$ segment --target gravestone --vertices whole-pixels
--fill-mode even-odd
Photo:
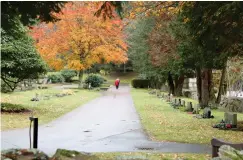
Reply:
[[[38,94],[36,93],[35,97],[30,100],[32,101],[39,101]]]
[[[173,96],[172,94],[169,95],[170,99],[169,97],[170,101],[171,102],[172,102]]]
[[[172,102],[172,106],[175,108],[178,108],[179,104],[179,100],[175,98],[174,98]]]
[[[156,90],[152,90],[148,93],[151,94],[156,94]]]
[[[195,104],[197,105],[193,105],[193,114],[199,114],[199,108],[200,108],[199,104]]]
[[[181,99],[178,99],[178,105],[181,106],[182,102],[181,104]]]
[[[211,109],[209,107],[205,107],[207,108],[204,108],[203,114],[203,118],[211,118]]]
[[[180,106],[180,99],[176,99],[175,101],[175,105],[178,106]]]
[[[169,95],[166,95],[165,97],[167,102],[170,102],[170,98]]]
[[[238,114],[234,113],[225,112],[224,117],[225,118],[225,122],[231,124],[233,128],[236,128],[237,126],[237,115]]]
[[[177,102],[177,99],[174,98],[172,102],[175,106]]]
[[[186,106],[185,101],[186,100],[182,100],[182,106],[185,107]]]
[[[45,77],[42,82],[42,84],[45,84],[43,85],[47,84],[48,80],[48,77]]]
[[[159,90],[157,93],[157,97],[161,97],[161,92]]]
[[[193,110],[192,106],[192,102],[187,102],[187,105],[185,111],[192,112]]]

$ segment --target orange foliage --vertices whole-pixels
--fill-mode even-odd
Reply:
[[[32,35],[36,40],[36,45],[38,50],[45,61],[51,66],[57,70],[67,67],[71,69],[80,70],[84,70],[90,68],[93,64],[100,63],[107,63],[111,62],[116,63],[124,63],[127,59],[126,51],[128,47],[124,41],[124,36],[122,32],[123,25],[119,17],[104,21],[102,18],[98,18],[94,16],[95,10],[96,12],[102,2],[74,2],[72,3],[67,3],[60,14],[54,15],[62,20],[55,23],[50,23],[48,24],[42,23],[32,29]]]
[[[131,7],[129,7],[129,12],[127,12],[126,17],[130,19],[141,18],[149,16],[158,17],[165,17],[173,15],[178,13],[184,3],[185,2],[167,1],[138,1],[136,2],[131,2]],[[131,8],[133,9],[130,9]]]

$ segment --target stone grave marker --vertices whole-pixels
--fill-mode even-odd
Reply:
[[[157,93],[157,97],[161,97],[161,92],[159,90]]]
[[[170,101],[172,102],[173,99],[173,95],[172,94],[168,95],[170,96]]]
[[[170,98],[169,95],[166,95],[166,101],[169,102],[170,102]]]
[[[193,111],[192,104],[192,102],[187,102],[186,111],[191,112]]]
[[[177,99],[175,97],[173,100],[173,104],[176,105],[177,101]]]
[[[211,118],[211,109],[209,107],[205,107],[207,108],[204,108],[203,114],[203,118]]]
[[[181,106],[181,99],[179,97],[178,102],[178,106]]]
[[[193,114],[199,114],[199,110],[200,108],[199,104],[195,104],[197,105],[193,105]]]
[[[180,99],[176,99],[176,106],[180,106],[181,103]]]
[[[225,112],[224,116],[226,124],[227,123],[232,124],[232,127],[235,128],[237,127],[237,114],[235,113]]]
[[[172,102],[172,104],[173,108],[177,108],[178,104],[178,99],[174,98]]]
[[[185,101],[186,100],[182,100],[182,106],[185,107],[186,106]]]

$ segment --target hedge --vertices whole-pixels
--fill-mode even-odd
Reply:
[[[135,88],[147,88],[149,85],[149,80],[139,79],[133,79],[132,82],[132,86]]]
[[[30,112],[30,110],[19,104],[2,103],[1,104],[1,112],[15,113],[26,112]]]

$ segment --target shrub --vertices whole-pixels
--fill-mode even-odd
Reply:
[[[89,75],[85,80],[85,83],[88,84],[90,83],[91,85],[91,87],[99,87],[104,81],[103,77],[102,77],[98,75],[93,74]]]
[[[146,74],[139,74],[138,77],[138,79],[146,80],[147,78]]]
[[[147,88],[149,84],[149,80],[139,79],[133,79],[132,82],[132,86],[135,88]]]
[[[66,69],[64,70],[63,71],[62,69],[61,74],[64,78],[65,82],[71,82],[71,80],[75,75],[76,77],[76,71],[74,70],[70,70]]]
[[[105,77],[99,76],[103,81],[102,83],[107,82],[107,79],[103,78]]]
[[[15,104],[5,103],[1,103],[1,111],[3,112],[14,113],[25,112],[29,112],[31,111],[27,109],[23,106],[19,104]]]
[[[52,74],[48,75],[48,81],[52,80],[50,81],[53,83],[60,83],[64,82],[64,78],[63,77],[60,73],[54,73],[56,74]]]

